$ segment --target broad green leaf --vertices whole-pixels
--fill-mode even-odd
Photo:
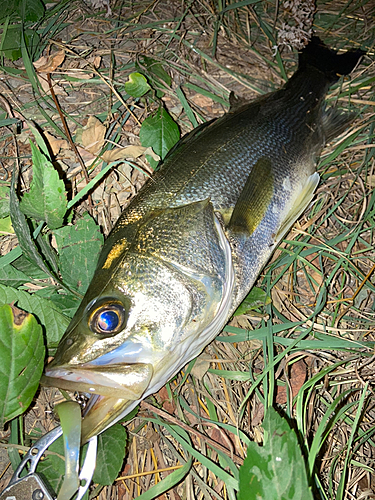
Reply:
[[[27,409],[38,387],[40,378],[43,370],[45,351],[41,326],[37,322],[33,315],[29,314],[16,318],[13,313],[17,311],[7,304],[0,307],[0,427],[3,427],[4,423],[21,414]]]
[[[2,41],[2,48],[0,52],[2,54],[10,60],[14,61],[20,58],[22,54],[21,47],[21,33],[22,28],[21,24],[17,24],[8,26],[4,37]],[[32,53],[35,46],[39,41],[39,37],[36,31],[27,27],[24,31],[24,37],[26,45]]]
[[[239,489],[238,500],[257,500],[261,499],[274,500],[314,500],[308,482],[305,463],[302,454],[295,432],[290,428],[286,420],[281,417],[274,409],[268,408],[263,424],[267,439],[262,447],[252,442],[247,449],[247,456],[239,471]]]
[[[253,287],[250,292],[243,301],[237,309],[234,314],[235,316],[245,314],[252,310],[256,309],[263,305],[267,305],[271,303],[271,297],[267,295],[265,291],[257,287]]]
[[[147,93],[151,88],[146,79],[142,74],[135,72],[129,75],[129,80],[125,84],[125,89],[127,93],[133,97],[140,97]]]
[[[155,83],[160,85],[164,83],[170,86],[172,81],[169,75],[163,68],[162,64],[158,61],[152,58],[145,56],[140,56],[136,65],[141,71],[146,73]]]
[[[103,485],[111,485],[115,480],[119,472],[124,460],[126,450],[127,434],[125,429],[121,424],[116,424],[98,436],[98,442],[97,463],[93,478],[93,482]]]
[[[147,118],[143,121],[140,131],[140,138],[142,146],[153,148],[154,152],[164,159],[168,152],[178,141],[180,137],[180,133],[177,125],[165,109],[160,107],[154,115]],[[148,159],[152,167],[155,168],[158,162],[147,156]]]
[[[70,319],[61,313],[57,306],[51,302],[35,295],[32,295],[24,291],[5,286],[0,284],[0,306],[6,304],[14,302],[22,309],[35,315],[41,325],[44,326],[46,333],[48,346],[56,346],[64,333],[70,321]]]
[[[5,2],[3,2],[2,8],[0,12],[0,22],[7,16],[13,15],[17,16],[25,21],[35,22],[40,21],[44,14],[45,9],[42,0],[8,0]]]
[[[48,300],[55,304],[60,312],[66,316],[72,318],[77,309],[81,302],[81,299],[76,296],[72,294],[67,293],[62,290],[56,290],[56,286],[51,286],[49,287],[45,287],[35,292],[35,296],[36,295],[43,298]]]
[[[10,195],[10,209],[12,224],[24,256],[39,267],[42,271],[48,275],[52,275],[48,267],[42,257],[31,234],[29,225],[24,215],[20,209],[20,204],[16,192],[17,174],[13,171]]]
[[[63,441],[63,437],[60,437],[48,447],[48,451],[54,454],[46,454],[45,458],[38,463],[37,467],[36,472],[43,475],[46,479],[48,483],[53,489],[57,494],[61,486],[65,472],[64,447]]]
[[[44,15],[45,9],[43,2],[40,0],[17,0],[21,7],[19,7],[19,14],[23,21],[30,22],[39,22]]]
[[[67,201],[64,183],[50,161],[43,155],[33,143],[31,143],[33,167],[33,177],[29,192],[24,195],[20,203],[20,208],[26,215],[35,219],[45,221],[51,229],[55,229],[59,227],[63,224],[63,219],[66,212]]]
[[[0,218],[2,218],[7,217],[10,213],[10,209],[9,205],[10,201],[9,196],[10,198],[10,191],[9,186],[2,185],[1,187],[0,185]]]
[[[73,288],[81,293],[85,292],[93,276],[101,247],[103,243],[103,237],[98,226],[89,214],[85,214],[83,218],[78,220],[74,226],[66,226],[54,231],[59,255],[60,270],[63,282],[69,285]]]
[[[19,256],[12,264],[16,269],[24,273],[32,279],[47,279],[48,275],[38,266],[23,255]]]
[[[3,234],[14,234],[14,230],[12,224],[10,216],[4,218],[0,218],[0,235]]]
[[[16,288],[25,283],[29,282],[30,278],[24,273],[20,271],[10,264],[0,269],[0,281],[2,285],[10,286]]]

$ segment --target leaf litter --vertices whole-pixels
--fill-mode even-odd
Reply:
[[[248,441],[262,442],[264,410],[274,401],[285,415],[294,418],[307,455],[315,464],[314,483],[323,498],[370,498],[374,493],[374,399],[367,382],[374,379],[373,349],[357,343],[374,340],[374,259],[373,132],[374,116],[371,1],[362,6],[337,0],[318,5],[313,26],[326,43],[336,48],[367,47],[370,58],[348,80],[331,91],[330,99],[360,112],[360,117],[345,135],[325,148],[320,164],[322,181],[313,205],[294,226],[256,283],[267,300],[250,302],[245,313],[235,317],[217,341],[208,346],[194,369],[194,361],[127,420],[129,439],[125,462],[115,486],[98,486],[91,494],[98,497],[131,499],[155,488],[155,495],[164,494],[164,498],[235,498],[230,477],[238,481],[237,460],[245,458]],[[49,74],[62,111],[91,180],[101,173],[102,161],[118,163],[96,183],[92,192],[92,215],[106,236],[122,211],[149,176],[150,169],[145,156],[152,152],[140,148],[140,124],[160,110],[160,98],[184,134],[196,124],[223,114],[230,90],[248,99],[279,87],[295,66],[295,56],[285,48],[273,58],[276,36],[287,16],[281,7],[277,13],[271,3],[250,4],[237,8],[202,1],[177,6],[166,2],[125,4],[121,12],[112,4],[112,18],[107,18],[107,8],[95,10],[78,1],[68,12],[57,4],[53,26],[65,23],[58,35],[51,38],[41,52],[36,77]],[[4,65],[10,68],[0,83],[1,92],[13,113],[25,125],[28,119],[38,124],[59,166],[59,174],[72,200],[88,183],[68,142],[47,79],[41,80],[38,94],[25,77],[26,61],[18,60]],[[22,141],[14,141],[15,125],[2,126],[0,185],[9,188],[15,157],[21,160],[21,197],[31,189],[33,178],[29,140],[34,140],[29,128],[24,128]],[[49,301],[47,312],[60,328],[62,290],[51,277],[31,279],[40,286],[38,293],[25,282],[23,294],[6,285],[1,290],[5,302],[18,297],[18,306],[27,311],[26,290],[33,292],[30,301],[40,304]],[[25,432],[38,428],[41,434],[54,426],[52,408],[62,397],[57,390],[42,389],[33,407],[25,416]],[[86,197],[75,203],[73,219],[62,228],[68,233],[90,208]],[[133,73],[142,73],[151,87],[146,97],[129,85]],[[1,256],[7,255],[18,243],[13,234],[3,234],[0,243]],[[172,475],[188,465],[190,472],[179,486]],[[355,419],[361,395],[367,399],[362,420]],[[337,420],[331,403],[339,400],[343,411]],[[13,275],[20,279],[25,269],[15,261]],[[169,491],[164,493],[163,481],[170,476]],[[293,341],[310,341],[308,349]],[[312,439],[326,430],[325,440]],[[189,465],[192,444],[195,449],[193,463]],[[220,445],[217,449],[208,443],[209,438]],[[176,420],[184,426],[176,433]],[[67,277],[67,284],[80,288]],[[6,442],[10,431],[1,433]],[[50,340],[57,342],[58,330]]]

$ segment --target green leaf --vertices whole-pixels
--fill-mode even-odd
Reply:
[[[40,21],[43,16],[45,12],[45,8],[43,2],[40,0],[18,0],[19,6],[20,4],[19,11],[19,15],[23,21],[30,22],[36,22]]]
[[[26,215],[35,219],[45,221],[51,229],[55,229],[59,227],[63,224],[63,219],[66,212],[67,201],[65,187],[57,172],[50,161],[41,153],[33,143],[31,143],[33,167],[33,177],[29,192],[24,195],[20,203],[20,208]]]
[[[19,256],[12,264],[17,270],[21,271],[32,279],[47,279],[48,275],[38,266],[23,255]]]
[[[13,61],[17,60],[21,57],[22,53],[21,48],[21,40],[22,28],[21,24],[8,26],[8,27],[3,35],[0,54],[1,52],[4,56]],[[35,47],[39,41],[39,37],[36,31],[27,27],[24,31],[24,37],[26,45],[32,53]]]
[[[36,471],[38,474],[42,474],[46,479],[55,492],[57,493],[61,486],[65,472],[64,448],[63,439],[64,438],[60,437],[48,447],[48,451],[55,454],[47,454],[45,458],[38,463]]]
[[[77,309],[81,302],[81,299],[74,295],[65,292],[60,290],[57,291],[55,286],[51,286],[49,287],[45,287],[36,291],[35,295],[42,297],[51,301],[56,305],[59,311],[66,316],[72,318]]]
[[[14,234],[14,232],[10,216],[4,218],[0,218],[0,235],[3,234]]]
[[[30,232],[30,229],[26,219],[20,209],[20,204],[15,190],[17,182],[16,178],[18,174],[14,170],[12,177],[12,182],[10,194],[10,209],[12,224],[24,256],[39,267],[43,272],[50,276],[51,276],[51,272],[41,256],[33,238]]]
[[[12,287],[16,288],[21,285],[30,281],[30,278],[24,273],[15,268],[13,265],[10,264],[0,269],[0,280],[1,284]]]
[[[127,434],[125,429],[121,424],[116,424],[98,436],[98,442],[97,463],[93,478],[93,482],[103,485],[111,485],[115,480],[119,472],[124,460],[126,450]]]
[[[180,137],[180,133],[177,125],[165,109],[160,107],[154,115],[147,118],[143,121],[140,131],[140,138],[142,146],[147,147],[152,147],[155,153],[159,155],[163,160],[168,152],[178,141]],[[156,168],[157,162],[151,158],[147,157],[152,167]]]
[[[262,447],[254,443],[249,443],[247,450],[247,456],[239,471],[239,489],[238,500],[257,500],[261,499],[274,500],[314,500],[308,482],[305,463],[298,442],[296,434],[289,426],[286,420],[281,417],[274,409],[268,408],[263,424],[267,438]]]
[[[12,308],[8,305],[3,305],[0,309],[0,427],[3,427],[4,423],[21,414],[27,409],[38,387],[43,368],[45,352],[43,340],[42,329],[31,313],[19,320],[15,320]]]
[[[3,4],[0,14],[0,23],[6,16],[16,15],[24,21],[36,22],[40,20],[44,15],[45,10],[43,2],[40,0],[9,0]]]
[[[187,475],[191,467],[192,463],[192,457],[190,460],[184,464],[181,468],[176,470],[163,479],[161,481],[150,488],[144,493],[137,497],[138,500],[152,500],[160,497],[164,493],[168,491],[181,482],[183,478]]]
[[[6,304],[14,302],[22,309],[36,316],[40,324],[45,327],[47,338],[47,342],[49,346],[53,346],[57,345],[65,331],[70,321],[70,319],[62,314],[59,310],[58,307],[49,301],[35,295],[32,295],[24,291],[5,286],[0,284],[0,306]]]
[[[172,82],[171,78],[167,72],[163,68],[162,64],[156,60],[152,58],[145,56],[140,56],[136,65],[141,71],[146,73],[150,78],[152,80],[157,84],[164,86],[163,83],[170,87]]]
[[[134,72],[129,75],[129,80],[125,84],[125,89],[127,93],[133,97],[140,97],[147,93],[151,88],[149,84],[148,85],[147,80],[141,73]]]
[[[235,316],[245,314],[252,310],[256,309],[263,305],[267,305],[271,303],[271,297],[267,295],[265,291],[257,287],[253,287],[250,292],[243,301],[237,309],[234,314]]]
[[[0,187],[0,218],[3,218],[9,216],[10,212],[10,206],[9,208],[10,200],[10,190],[8,186],[3,185],[1,186]]]
[[[63,281],[81,293],[85,292],[93,276],[100,251],[103,244],[103,238],[99,227],[89,214],[85,214],[83,218],[78,220],[74,226],[66,226],[54,231],[59,255],[60,270]]]

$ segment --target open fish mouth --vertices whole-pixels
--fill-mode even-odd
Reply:
[[[42,379],[41,383],[46,386],[56,387],[65,390],[82,393],[90,396],[88,403],[84,411],[82,426],[82,443],[86,442],[93,436],[100,433],[108,427],[129,407],[129,411],[137,405],[150,384],[153,374],[153,365],[144,363],[126,364],[114,364],[110,366],[93,366],[88,363],[76,367],[68,366],[49,367]]]

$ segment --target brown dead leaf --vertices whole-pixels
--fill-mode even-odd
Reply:
[[[102,57],[100,56],[93,56],[89,58],[88,57],[88,62],[92,64],[96,69],[98,69],[101,63]]]
[[[168,392],[166,387],[161,388],[156,395],[159,401],[161,402],[163,409],[172,415],[176,413],[176,407],[173,401],[170,400]]]
[[[53,154],[53,155],[57,155],[59,153],[60,149],[68,149],[69,145],[67,141],[62,139],[58,139],[56,138],[48,132],[45,132],[44,135],[50,147]]]
[[[46,94],[50,94],[50,89],[49,84],[46,77],[43,74],[37,73],[37,77],[41,86],[43,90]],[[63,87],[55,82],[56,81],[52,81],[53,88],[55,95],[63,95],[63,96],[67,95],[67,94]]]
[[[303,360],[299,360],[291,365],[290,370],[290,376],[289,381],[292,391],[292,397],[294,398],[304,383],[306,379],[306,372],[307,370],[305,362]],[[277,386],[276,403],[281,404],[285,404],[287,401],[287,396],[286,392],[287,390],[287,386]]]
[[[94,116],[90,116],[88,120],[87,125],[83,128],[81,141],[84,148],[88,151],[93,154],[98,154],[104,145],[105,140],[104,139],[106,131],[106,127]]]
[[[108,163],[114,161],[121,159],[130,158],[137,158],[143,154],[147,148],[142,146],[131,145],[133,146],[117,147],[111,150],[105,152],[102,156],[103,160]]]
[[[191,371],[192,375],[200,380],[201,380],[206,373],[209,368],[212,358],[208,354],[204,353],[202,353],[196,360],[196,361]]]
[[[212,108],[212,106],[213,102],[211,98],[204,96],[200,94],[195,94],[191,99],[196,105],[201,107],[204,108]]]
[[[160,157],[153,152],[152,148],[148,147],[148,148],[142,146],[136,145],[130,145],[132,146],[117,147],[109,151],[107,151],[102,155],[102,159],[109,164],[112,161],[128,158],[132,158],[134,159],[139,157],[144,154],[148,154],[152,156],[152,158],[159,162]]]
[[[229,450],[233,452],[234,448],[233,444],[229,436],[226,432],[225,430],[215,426],[206,430],[209,437]]]
[[[61,65],[65,57],[65,50],[61,50],[49,56],[43,56],[33,63],[35,68],[38,73],[51,73],[56,70],[57,67]]]
[[[90,79],[95,75],[91,72],[88,72],[82,71],[79,69],[75,70],[71,70],[66,72],[66,75],[70,77],[75,78],[79,80],[86,80]],[[75,82],[69,82],[74,85]]]

